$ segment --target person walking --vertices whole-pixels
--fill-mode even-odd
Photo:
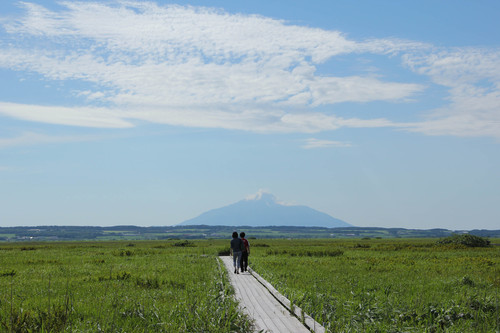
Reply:
[[[243,247],[241,259],[240,264],[241,270],[242,272],[246,272],[248,267],[248,257],[250,253],[249,243],[247,239],[245,239],[245,232],[241,232],[240,235],[240,239],[241,239],[243,243]]]
[[[240,264],[242,253],[243,246],[243,242],[239,237],[238,239],[238,234],[235,230],[232,235],[232,239],[230,243],[231,244],[231,248],[230,252],[233,257],[233,262],[235,270],[234,272],[235,274],[239,274]]]

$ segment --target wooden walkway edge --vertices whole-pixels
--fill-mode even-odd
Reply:
[[[244,312],[248,314],[255,322],[255,328],[257,332],[262,331],[272,333],[287,333],[292,332],[297,333],[306,332],[325,333],[324,327],[302,311],[299,307],[294,306],[292,311],[291,302],[277,291],[273,286],[254,271],[249,268],[249,272],[234,274],[234,270],[232,257],[227,256],[219,257],[223,262],[229,274],[229,279],[235,290],[235,295],[240,304]],[[304,323],[300,322],[303,318]]]

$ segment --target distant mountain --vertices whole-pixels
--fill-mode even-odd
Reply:
[[[339,219],[337,219],[325,213],[318,211],[306,206],[292,205],[288,205],[282,204],[277,201],[275,196],[269,193],[261,192],[251,198],[246,199],[224,207],[211,210],[204,213],[195,218],[184,221],[179,225],[207,225],[212,226],[216,225],[227,226],[285,226],[326,227],[330,228],[347,227],[351,225]]]

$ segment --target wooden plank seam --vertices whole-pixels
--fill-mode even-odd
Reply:
[[[316,333],[325,333],[326,329],[320,324],[311,317],[304,312],[302,310],[300,307],[294,305],[292,310],[291,302],[284,296],[275,289],[269,282],[264,279],[257,273],[248,266],[248,271],[256,278],[258,282],[264,286],[276,300],[286,308],[290,313],[296,317],[310,330]],[[302,322],[302,318],[304,319]]]

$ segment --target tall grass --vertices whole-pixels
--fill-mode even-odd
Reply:
[[[225,272],[219,270],[215,248],[208,242],[177,245],[170,242],[105,242],[101,243],[49,243],[29,244],[0,244],[0,331],[5,332],[214,332],[251,331],[250,321],[238,310],[237,305],[231,296],[233,292],[227,281]]]
[[[232,296],[234,292],[228,282],[227,273],[217,260],[217,254],[227,252],[227,241],[128,241],[120,242],[0,243],[0,332],[251,332],[251,321],[240,312]],[[329,332],[493,332],[500,331],[499,293],[500,289],[500,247],[470,249],[452,245],[436,245],[436,240],[376,240],[363,239],[350,241],[330,240],[261,240],[253,242],[249,264],[293,302],[326,327]]]
[[[435,240],[366,240],[344,241],[271,240],[261,242],[270,246],[253,248],[250,265],[294,303],[321,323],[331,332],[495,332],[500,330],[499,290],[500,286],[500,251],[498,247],[469,249],[464,247],[436,246]],[[323,252],[340,254],[334,256],[310,255]]]

